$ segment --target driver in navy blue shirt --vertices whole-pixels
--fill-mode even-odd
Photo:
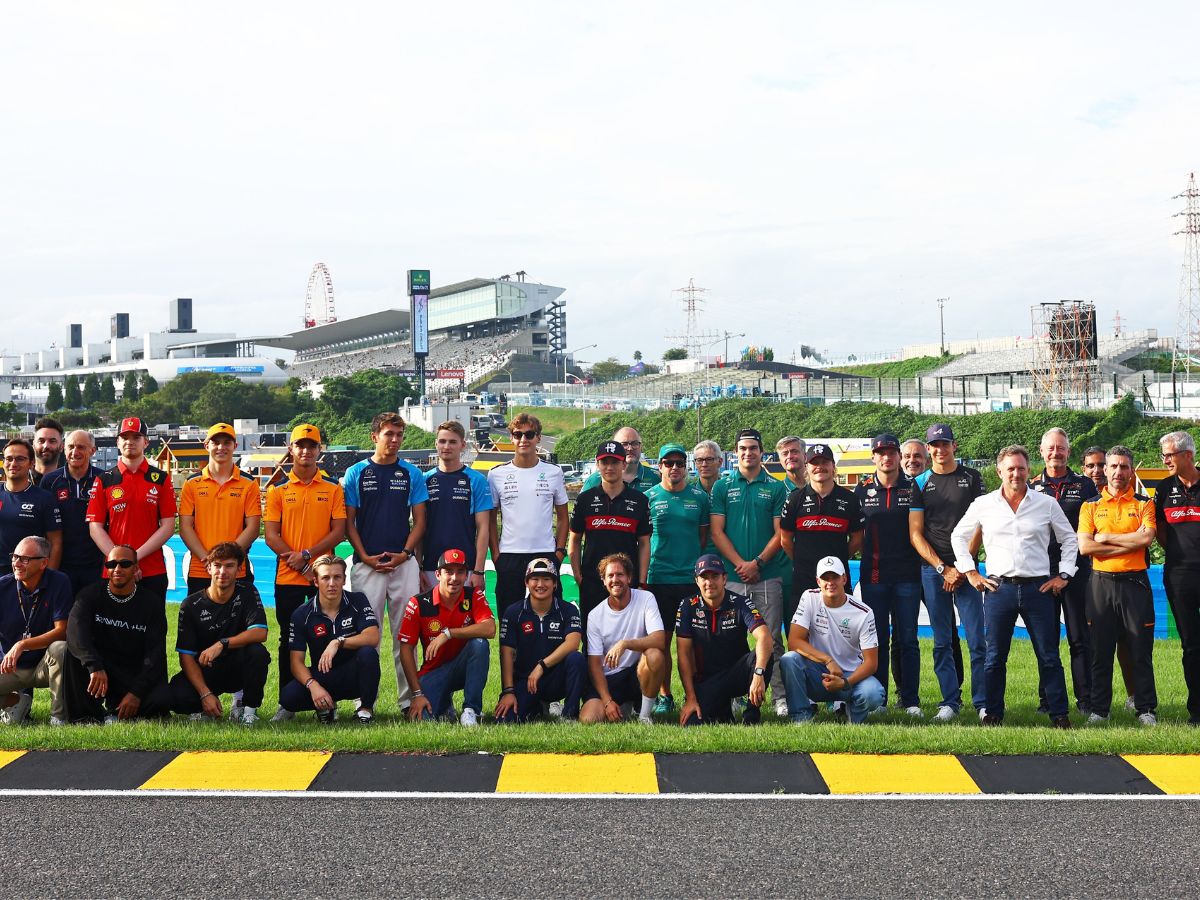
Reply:
[[[379,622],[366,595],[345,590],[346,562],[335,555],[325,555],[312,563],[319,593],[292,614],[289,629],[289,654],[293,680],[281,692],[281,706],[292,712],[315,709],[318,720],[325,724],[334,722],[337,701],[357,698],[360,702],[355,718],[359,724],[371,724],[380,681],[379,645],[380,639]],[[312,666],[305,664],[306,650]]]
[[[34,535],[48,539],[51,548],[47,564],[53,569],[59,568],[62,549],[62,527],[60,514],[55,498],[33,483],[31,476],[34,454],[32,443],[22,438],[15,438],[7,442],[3,450],[3,480],[0,484],[0,575],[13,572],[10,558],[23,538]]]
[[[772,641],[769,628],[750,597],[731,592],[723,560],[715,554],[705,554],[697,560],[694,570],[698,594],[682,601],[677,612],[676,634],[679,675],[684,688],[685,700],[680,712],[680,723],[684,725],[733,721],[732,700],[748,695],[749,703],[743,714],[743,724],[756,724],[760,721],[762,704],[772,667]],[[748,650],[747,634],[755,639],[754,650]]]
[[[587,662],[579,650],[582,640],[581,618],[577,606],[555,596],[558,585],[557,568],[551,558],[536,558],[528,564],[525,577],[527,596],[522,602],[510,604],[500,621],[500,653],[502,689],[494,715],[499,722],[523,722],[541,715],[543,704],[563,700],[562,718],[577,719],[587,675]]]
[[[105,556],[92,539],[86,515],[95,481],[104,472],[90,463],[96,451],[95,440],[88,431],[75,430],[67,436],[65,446],[66,465],[44,475],[39,485],[55,499],[61,516],[62,530],[62,550],[59,570],[68,576],[75,594],[86,586],[102,581]]]

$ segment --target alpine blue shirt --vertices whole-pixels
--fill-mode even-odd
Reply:
[[[485,476],[477,470],[465,466],[456,471],[446,473],[436,467],[423,474],[427,491],[426,522],[422,568],[431,571],[435,569],[438,557],[447,549],[460,549],[467,555],[468,569],[475,569],[476,524],[474,517],[476,513],[493,510],[491,491]]]
[[[527,596],[524,600],[510,605],[501,619],[499,641],[501,646],[508,646],[516,651],[514,662],[514,679],[526,679],[537,663],[558,649],[570,633],[582,633],[581,617],[578,609],[574,604],[555,598],[545,616],[537,616]]]
[[[355,524],[366,553],[372,556],[388,550],[397,551],[403,549],[411,531],[410,520],[411,507],[428,502],[428,493],[425,480],[419,469],[402,459],[390,464],[379,464],[368,458],[352,465],[346,472],[343,481],[346,505],[356,507]]]
[[[69,578],[60,572],[46,568],[43,573],[38,586],[33,592],[26,591],[12,574],[0,576],[0,653],[4,654],[26,635],[36,636],[52,630],[55,622],[67,620],[74,601]],[[46,649],[25,651],[18,660],[17,667],[21,669],[33,668],[39,663]]]
[[[352,637],[371,627],[378,627],[379,623],[365,594],[351,591],[343,591],[340,608],[336,616],[331,619],[321,610],[319,597],[315,597],[294,612],[289,623],[289,650],[303,652],[307,649],[310,654],[310,660],[315,664],[330,643],[342,635]],[[334,660],[334,666],[353,662],[354,656],[350,653],[339,653]]]
[[[103,470],[90,465],[82,480],[73,478],[65,466],[46,474],[38,485],[54,498],[59,508],[63,534],[61,568],[92,570],[99,572],[105,558],[92,539],[86,514],[96,479],[103,474]]]

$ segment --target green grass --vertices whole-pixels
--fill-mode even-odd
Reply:
[[[926,356],[903,360],[879,363],[871,363],[832,367],[832,371],[872,378],[912,378],[938,368],[957,358],[956,356],[948,355],[944,357]]]
[[[0,729],[0,749],[277,750],[314,750],[452,753],[457,752],[804,752],[1038,754],[1200,753],[1200,730],[1183,724],[1187,716],[1178,640],[1158,641],[1155,648],[1160,724],[1155,730],[1136,727],[1132,714],[1115,708],[1111,725],[1063,732],[1049,727],[1045,716],[1036,714],[1036,669],[1030,643],[1015,640],[1009,666],[1008,709],[1004,728],[984,728],[970,709],[954,723],[934,726],[892,711],[868,725],[853,727],[839,724],[823,714],[812,726],[795,727],[765,712],[761,727],[717,726],[684,729],[669,721],[653,727],[630,724],[585,726],[559,721],[518,726],[486,725],[473,730],[447,724],[409,723],[398,714],[389,639],[385,637],[383,673],[376,725],[366,729],[351,722],[352,704],[341,703],[342,720],[331,727],[318,726],[311,713],[302,713],[292,722],[272,726],[265,720],[274,712],[278,673],[272,664],[260,723],[252,729],[219,721],[194,723],[178,717],[168,723],[140,722],[110,726],[48,727],[49,692],[37,690],[33,713],[35,723]],[[937,697],[931,662],[931,641],[923,640],[921,701],[928,715],[935,709]],[[494,650],[484,710],[490,717],[499,691],[499,655]],[[267,645],[274,656],[278,629],[269,610],[270,634]],[[173,648],[177,605],[169,608],[169,647]],[[1120,708],[1125,693],[1119,684],[1114,688],[1114,706]],[[171,675],[178,671],[177,655],[168,653]],[[674,691],[678,703],[683,696],[676,673]],[[1083,716],[1072,712],[1073,724],[1082,725]]]
[[[510,421],[520,412],[525,412],[537,417],[542,424],[543,433],[552,436],[562,436],[581,430],[584,426],[585,410],[551,407],[510,406],[506,418]],[[610,412],[601,410],[586,410],[587,422],[591,424]]]

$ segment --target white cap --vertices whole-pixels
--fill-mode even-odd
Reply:
[[[838,575],[842,576],[846,575],[845,567],[839,558],[832,556],[826,556],[818,562],[816,570],[816,577],[818,578],[827,573],[832,572]]]

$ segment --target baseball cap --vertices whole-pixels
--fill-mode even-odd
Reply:
[[[541,575],[551,577],[557,577],[557,567],[551,559],[543,557],[539,557],[530,561],[526,568],[525,577],[528,578],[535,575]]]
[[[216,436],[223,435],[236,439],[236,434],[232,425],[222,422],[213,425],[209,428],[206,434],[206,441]]]
[[[825,444],[818,443],[810,446],[807,452],[807,461],[812,462],[817,459],[824,459],[833,462],[834,458],[831,448]]]
[[[133,432],[145,436],[149,433],[145,422],[137,417],[127,417],[122,420],[118,432],[118,436],[124,434]]]
[[[704,554],[697,559],[694,569],[694,574],[697,576],[708,573],[725,572],[725,567],[721,558],[715,554]]]
[[[947,424],[941,423],[937,423],[930,426],[927,430],[925,439],[927,443],[943,440],[953,442],[955,439],[952,428]]]
[[[832,556],[826,556],[819,561],[816,568],[816,575],[818,578],[827,573],[832,572],[843,577],[846,573],[845,567],[839,558]]]
[[[659,451],[659,459],[661,460],[671,455],[683,456],[686,460],[687,455],[687,451],[683,446],[676,443],[663,444]]]
[[[761,450],[763,445],[761,433],[757,429],[751,428],[745,428],[738,431],[735,440],[735,447],[740,440],[744,438],[754,439],[758,444]]]
[[[305,423],[296,426],[292,431],[290,437],[290,442],[296,442],[302,440],[312,440],[319,444],[321,441],[321,435],[319,429],[314,425]]]
[[[900,442],[896,436],[890,433],[881,433],[872,440],[871,446],[872,452],[884,449],[893,448],[898,450],[900,446]]]
[[[624,447],[615,441],[610,440],[600,444],[597,449],[596,456],[597,460],[608,458],[616,458],[624,461],[626,458],[626,453]]]
[[[466,568],[468,564],[466,555],[462,550],[454,549],[447,549],[438,557],[436,567],[438,569],[443,569],[452,566],[457,566]]]

